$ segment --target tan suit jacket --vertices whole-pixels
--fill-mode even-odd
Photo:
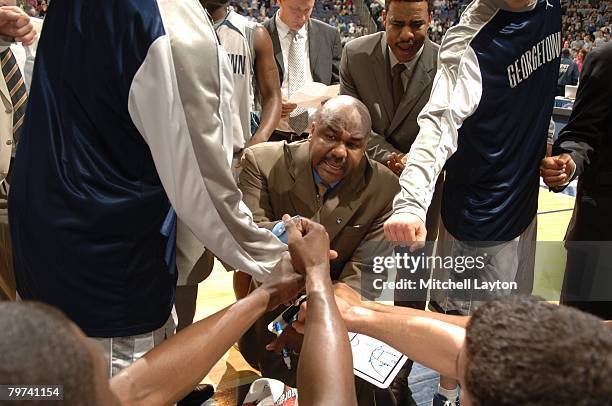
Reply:
[[[310,145],[309,141],[288,144],[283,142],[259,144],[246,150],[242,162],[242,171],[240,175],[239,187],[243,193],[243,200],[252,212],[254,220],[259,226],[271,228],[286,213],[292,216],[298,215],[312,219],[324,225],[330,237],[331,248],[338,252],[338,258],[331,263],[332,279],[344,281],[357,289],[361,288],[360,278],[362,271],[362,261],[368,250],[378,241],[384,241],[383,225],[392,212],[392,199],[399,190],[397,179],[392,172],[382,165],[365,158],[354,171],[329,192],[325,202],[318,198],[309,155]],[[365,247],[361,246],[361,242],[371,242]]]
[[[419,131],[417,120],[418,115],[428,101],[437,67],[438,45],[426,39],[422,53],[414,68],[412,75],[397,110],[394,110],[391,86],[390,65],[388,58],[386,35],[383,31],[373,34],[361,37],[349,42],[344,49],[340,69],[341,84],[340,94],[350,95],[360,100],[368,107],[372,120],[372,135],[368,144],[368,155],[377,161],[386,164],[390,152],[403,154],[409,151]],[[440,176],[436,185],[436,189],[426,218],[427,240],[434,241],[437,236],[442,192],[443,176]]]

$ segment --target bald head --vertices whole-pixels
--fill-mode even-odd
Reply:
[[[319,109],[314,116],[313,125],[321,124],[335,128],[342,128],[348,131],[354,131],[368,137],[371,131],[371,118],[367,107],[359,100],[351,96],[345,95],[341,95],[327,100]]]

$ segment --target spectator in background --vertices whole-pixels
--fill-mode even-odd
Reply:
[[[593,43],[592,39],[593,39],[591,34],[587,34],[589,35],[585,35],[585,37],[582,49],[587,50],[585,51],[589,52],[591,51],[593,47]]]
[[[576,57],[574,60],[578,67],[579,73],[581,73],[583,64],[585,59],[588,52],[583,48],[578,50]]]
[[[564,48],[561,53],[560,67],[559,71],[559,75],[557,85],[557,95],[564,96],[565,92],[565,85],[575,85],[578,83],[579,73],[577,64],[570,58],[570,52],[568,48]]]
[[[24,10],[28,16],[36,18],[39,17],[39,13],[37,8],[36,7],[36,6],[30,4],[26,4],[24,7]]]
[[[583,35],[576,35],[575,39],[571,42],[571,49],[576,53],[581,49],[584,43],[582,36]]]
[[[38,9],[39,15],[40,17],[44,17],[46,14],[48,9],[48,5],[46,1],[44,0],[42,0],[39,4]]]
[[[595,32],[594,36],[593,47],[595,47],[595,48],[604,44],[607,42],[605,37],[604,36],[602,31],[600,30],[596,32]]]

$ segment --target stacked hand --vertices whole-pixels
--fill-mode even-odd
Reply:
[[[319,224],[305,218],[300,218],[298,222],[286,222],[286,227],[288,235],[288,246],[293,264],[297,271],[303,274],[307,277],[321,276],[329,278],[329,260],[337,258],[337,253],[329,249],[329,237],[324,227]],[[287,221],[290,217],[284,214],[283,221]]]
[[[269,293],[269,303],[266,311],[271,311],[281,304],[289,302],[296,298],[299,293],[304,289],[304,278],[300,273],[296,272],[293,266],[289,255],[285,254],[272,271],[260,288]]]
[[[282,219],[285,223],[288,235],[288,245],[292,263],[296,271],[305,276],[305,278],[312,280],[330,281],[329,268],[329,260],[337,258],[337,253],[329,249],[329,237],[323,226],[305,218],[301,218],[295,222],[290,221],[290,215],[284,215]],[[302,344],[303,336],[295,331],[292,327],[284,328],[283,333],[273,341],[266,346],[267,350],[279,353],[284,347],[299,353]]]
[[[547,186],[552,187],[560,186],[569,182],[575,170],[576,165],[569,154],[564,153],[560,155],[544,158],[541,162],[540,173]]]
[[[21,8],[14,6],[2,6],[0,9],[0,35],[12,38],[17,42],[21,42],[27,46],[32,44],[36,36],[36,31],[30,21],[29,17]]]
[[[426,238],[427,232],[424,222],[417,216],[409,213],[398,213],[393,215],[385,222],[384,227],[385,237],[390,241],[398,245],[409,246],[411,251],[421,248]]]

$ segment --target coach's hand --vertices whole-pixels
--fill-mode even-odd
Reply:
[[[411,251],[413,251],[423,247],[427,232],[424,222],[417,216],[409,213],[397,213],[399,214],[394,214],[384,223],[384,230],[386,238],[397,245],[409,246]]]
[[[540,172],[541,176],[547,186],[554,187],[562,185],[568,182],[575,171],[576,165],[569,154],[564,153],[560,155],[545,158],[541,161]]]

